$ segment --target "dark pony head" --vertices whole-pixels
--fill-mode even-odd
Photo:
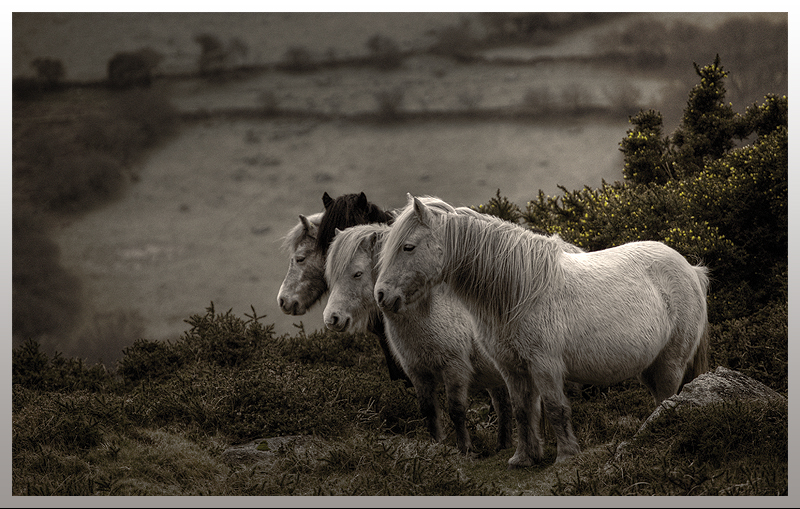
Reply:
[[[383,211],[380,207],[367,201],[367,197],[363,192],[356,194],[345,194],[333,200],[326,191],[322,198],[325,207],[325,211],[318,228],[316,249],[324,255],[327,254],[327,250],[335,235],[336,229],[343,230],[350,227],[362,224],[381,223],[389,223],[394,217],[391,213]]]

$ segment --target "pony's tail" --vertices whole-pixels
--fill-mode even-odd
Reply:
[[[692,359],[687,366],[681,386],[681,389],[686,384],[690,382],[702,374],[709,371],[709,336],[707,323],[695,353]]]
[[[687,366],[681,386],[681,388],[688,383],[702,374],[709,371],[709,351],[710,347],[709,330],[707,319],[704,316],[703,332],[694,355],[692,359]],[[706,299],[709,282],[707,267],[701,266],[695,266],[694,268],[701,286],[702,290],[703,299]]]

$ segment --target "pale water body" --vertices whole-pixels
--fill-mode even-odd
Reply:
[[[299,213],[309,214],[323,210],[321,196],[365,191],[369,199],[387,210],[405,205],[406,193],[436,195],[458,206],[485,203],[499,190],[522,207],[542,189],[549,194],[558,194],[558,184],[575,189],[621,179],[621,157],[616,145],[624,136],[627,123],[552,126],[502,122],[461,124],[442,122],[380,127],[346,123],[220,122],[189,128],[172,143],[151,155],[140,170],[140,181],[130,187],[123,198],[61,229],[56,236],[63,266],[82,277],[89,313],[134,312],[145,318],[145,337],[152,339],[176,338],[189,326],[183,321],[193,314],[201,314],[212,301],[219,312],[231,309],[239,316],[251,312],[251,304],[267,323],[275,322],[278,333],[295,333],[294,323],[302,322],[308,331],[323,328],[321,317],[324,302],[302,317],[283,316],[276,302],[276,294],[287,269],[288,255],[280,249],[281,237],[297,222]]]

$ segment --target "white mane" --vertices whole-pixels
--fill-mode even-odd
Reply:
[[[487,221],[478,217],[462,215],[442,216],[441,231],[444,254],[442,278],[460,295],[471,302],[476,309],[480,308],[495,323],[506,323],[514,321],[538,296],[563,279],[563,273],[559,262],[562,253],[561,240],[534,233],[524,227],[505,221]]]
[[[523,310],[555,281],[564,278],[559,262],[563,251],[580,252],[579,248],[565,242],[557,234],[551,237],[537,234],[519,225],[463,207],[457,209],[436,198],[426,197],[427,215],[432,224],[426,225],[436,230],[435,234],[440,236],[444,253],[442,277],[473,309],[495,324],[507,324],[519,317]],[[384,242],[379,263],[381,267],[391,265],[400,247],[417,227],[422,226],[411,200],[409,204],[398,216]]]

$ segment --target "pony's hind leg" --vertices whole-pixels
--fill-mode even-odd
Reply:
[[[685,374],[686,366],[676,362],[665,360],[662,353],[656,360],[640,374],[639,379],[648,389],[653,397],[656,405],[659,405],[664,400],[677,393],[680,387]]]
[[[654,360],[639,376],[639,380],[647,387],[654,399],[656,405],[677,393],[685,377],[688,365],[693,361],[690,356],[692,352],[689,347],[691,343],[683,338],[686,337],[678,332],[673,334],[671,339]]]
[[[508,392],[507,387],[503,385],[488,390],[492,400],[492,404],[498,419],[498,432],[496,449],[499,451],[513,446],[513,424],[512,417],[513,413]]]

